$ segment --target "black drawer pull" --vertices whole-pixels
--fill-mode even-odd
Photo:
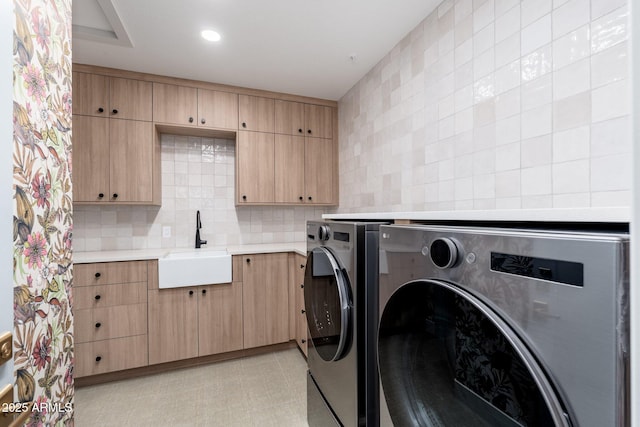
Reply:
[[[101,273],[100,272],[96,272],[94,276],[96,277],[94,278],[98,278],[101,277]]]
[[[206,294],[207,290],[206,292],[206,289],[203,289],[202,292],[203,295]]]
[[[301,283],[300,288],[304,289],[304,284],[302,284]]]
[[[96,328],[100,328],[101,327],[101,323],[99,322],[98,321],[95,325]]]
[[[188,118],[189,123],[193,123],[194,119],[193,117],[189,117],[189,120]]]
[[[115,199],[119,198],[118,197],[118,194],[116,193],[114,193],[112,197]]]
[[[301,314],[305,314],[306,311],[303,309],[301,310]]]
[[[117,109],[113,109],[112,112],[114,115],[117,114],[118,114],[118,110]]]
[[[103,197],[104,199],[104,193],[99,193],[98,196],[98,198],[102,199]]]
[[[101,113],[105,112],[104,111],[104,108],[100,107],[99,109],[98,107],[98,112]]]
[[[190,290],[189,293],[190,296],[194,294],[194,291],[192,290]]]
[[[299,128],[298,131],[299,133],[303,133],[303,129]]]
[[[96,295],[95,298],[96,301],[101,299],[101,296],[100,295]]]
[[[242,122],[242,127],[244,128],[248,127],[247,126],[246,122]]]
[[[102,359],[102,357],[100,356],[98,356],[95,358],[96,362],[100,362]]]
[[[306,343],[307,340],[305,339],[301,339],[301,343],[304,343],[302,344]]]
[[[202,118],[201,120],[201,124],[205,124],[206,122],[205,118]]]

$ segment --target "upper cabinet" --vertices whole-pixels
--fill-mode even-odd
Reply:
[[[161,199],[159,178],[160,167],[159,143],[155,137],[152,122],[152,82],[79,72],[73,72],[74,97],[73,116],[74,124],[73,144],[74,152],[74,202],[83,203],[159,204]]]
[[[333,138],[332,119],[332,108],[325,106],[305,104],[305,128],[306,136],[329,139]]]
[[[152,121],[152,83],[138,80],[110,77],[94,74],[73,72],[73,90],[74,96],[73,115],[82,115],[144,121]]]
[[[238,126],[238,95],[234,93],[195,88],[170,84],[153,83],[153,120],[157,123],[161,123],[222,129],[236,130]]]
[[[273,99],[254,96],[243,95],[239,95],[239,126],[240,130],[254,131],[272,133],[274,132],[274,111],[275,107]]]
[[[281,134],[305,136],[332,139],[333,135],[332,121],[333,111],[331,107],[281,100],[275,100],[275,133]]]

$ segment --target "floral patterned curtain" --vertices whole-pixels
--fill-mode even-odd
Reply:
[[[36,407],[27,425],[73,425],[72,405],[74,396],[73,375],[74,341],[71,291],[72,273],[71,115],[71,90],[72,63],[71,54],[71,0],[14,0],[13,123],[14,134],[13,155],[14,213],[13,219],[14,259],[14,360],[17,397],[19,401],[36,401]]]

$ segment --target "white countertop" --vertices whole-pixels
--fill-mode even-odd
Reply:
[[[345,220],[397,220],[436,221],[505,221],[548,222],[574,222],[607,223],[629,223],[631,219],[631,209],[627,207],[609,207],[602,208],[530,209],[492,210],[431,211],[411,212],[387,212],[365,213],[335,214],[323,214],[322,219]]]
[[[100,251],[74,252],[73,259],[74,263],[78,264],[85,263],[126,261],[158,259],[170,252],[178,252],[194,250],[193,248],[165,248],[163,249],[118,250],[110,251]],[[201,251],[225,250],[231,255],[238,255],[262,253],[294,252],[306,257],[306,242],[292,242],[290,243],[251,244],[245,245],[235,245],[224,248],[218,247],[202,248]]]

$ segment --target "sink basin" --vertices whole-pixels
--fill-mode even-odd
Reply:
[[[232,257],[225,251],[194,250],[190,251],[171,252],[159,259],[158,263],[159,281],[159,288],[171,288],[224,283],[230,283],[232,280]]]

